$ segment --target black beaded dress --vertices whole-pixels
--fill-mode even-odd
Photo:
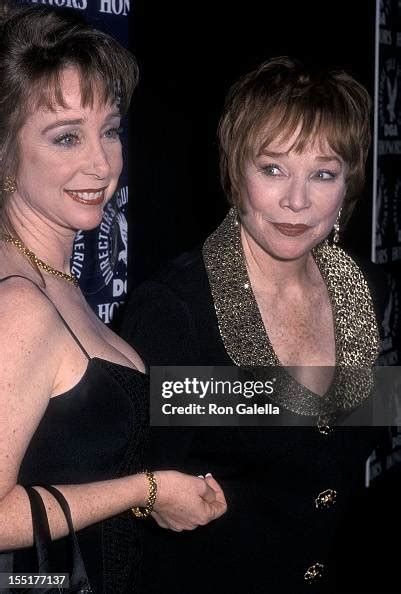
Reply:
[[[18,483],[24,485],[43,483],[56,485],[85,483],[111,479],[139,472],[143,467],[143,453],[148,437],[148,376],[134,369],[96,357],[91,358],[63,318],[59,315],[66,327],[88,360],[86,371],[78,383],[69,391],[51,399],[44,415],[27,449],[19,472]],[[139,522],[135,520],[132,512],[128,511],[77,532],[78,539],[91,586],[95,594],[123,594],[137,591],[137,582],[142,560],[142,547]],[[53,542],[52,547],[57,571],[68,571],[70,545],[67,537]],[[38,570],[33,549],[23,549],[14,552],[14,571],[25,572]]]
[[[144,579],[140,591],[149,594],[199,594],[206,591],[210,594],[314,594],[367,591],[360,578],[370,576],[365,566],[361,577],[352,543],[356,541],[349,510],[364,507],[365,461],[383,436],[383,428],[323,427],[316,422],[312,427],[252,427],[152,428],[149,464],[158,460],[158,466],[196,474],[212,473],[222,486],[228,503],[228,511],[222,518],[190,533],[175,533],[161,530],[155,525],[146,525]],[[219,365],[266,366],[279,364],[265,330],[248,278],[235,216],[232,210],[223,223],[207,240],[203,248],[182,256],[169,268],[137,289],[129,302],[123,328],[123,337],[136,345],[149,365]],[[324,243],[314,250],[314,257],[327,287],[332,307],[335,332],[337,365],[370,367],[375,363],[379,345],[378,320],[386,293],[375,289],[355,261],[339,248]],[[312,414],[317,397],[294,381],[293,389],[284,394],[281,404],[291,415]],[[357,387],[349,393],[354,405],[364,400],[366,393]]]

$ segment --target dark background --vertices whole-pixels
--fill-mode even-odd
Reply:
[[[373,96],[374,77],[375,0],[362,0],[327,2],[246,1],[237,3],[221,0],[189,3],[136,0],[132,3],[130,28],[131,48],[139,62],[141,77],[134,99],[131,122],[130,167],[130,278],[131,288],[148,276],[166,260],[200,243],[221,221],[228,207],[219,184],[216,130],[226,92],[235,79],[268,58],[281,55],[289,55],[307,62],[347,70],[366,86]],[[366,190],[342,239],[342,243],[370,259],[372,191],[371,173],[373,160],[369,157]]]

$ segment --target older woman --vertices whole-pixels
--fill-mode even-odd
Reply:
[[[210,477],[203,479],[171,471],[140,473],[148,420],[148,381],[142,360],[135,351],[100,322],[87,305],[68,266],[76,231],[94,229],[101,221],[104,206],[114,194],[122,167],[120,125],[138,77],[134,58],[112,38],[83,24],[78,19],[36,6],[12,11],[0,25],[0,169],[1,173],[0,258],[0,402],[0,551],[14,550],[14,571],[38,571],[32,544],[31,508],[23,485],[43,485],[37,489],[45,503],[52,539],[62,539],[55,544],[60,560],[68,551],[66,518],[45,485],[57,486],[69,505],[93,592],[133,592],[140,560],[139,518],[152,514],[159,525],[178,531],[206,523],[225,512],[225,501],[219,485]],[[70,569],[60,563],[54,571]]]
[[[381,298],[370,270],[364,270],[338,246],[339,234],[363,185],[365,164],[370,140],[369,122],[370,100],[365,88],[344,72],[314,72],[285,57],[269,60],[240,80],[230,89],[219,128],[222,182],[232,208],[218,229],[205,242],[202,249],[186,255],[134,292],[125,319],[124,336],[135,343],[149,364],[272,366],[295,366],[302,376],[292,379],[287,391],[277,395],[282,406],[302,426],[304,415],[314,418],[314,427],[153,430],[153,454],[163,457],[165,466],[188,467],[198,474],[207,468],[221,481],[229,503],[229,512],[219,524],[209,526],[194,535],[169,535],[149,526],[147,541],[157,573],[147,568],[145,575],[146,592],[227,592],[238,594],[333,592],[338,551],[334,545],[337,532],[353,497],[363,487],[365,462],[376,442],[379,431],[330,427],[320,422],[316,412],[333,379],[327,368],[370,367],[376,362],[379,344],[378,318]],[[367,397],[364,385],[347,394],[356,405]],[[204,580],[193,580],[190,576],[203,574]]]

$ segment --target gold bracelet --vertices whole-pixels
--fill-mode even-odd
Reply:
[[[149,484],[149,493],[147,502],[145,507],[133,507],[132,511],[136,518],[144,519],[148,517],[151,513],[157,496],[157,483],[153,473],[147,470],[143,472],[147,477]]]

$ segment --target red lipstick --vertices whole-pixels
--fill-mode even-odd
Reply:
[[[299,224],[275,223],[272,224],[278,231],[284,235],[292,237],[300,236],[310,229],[309,225]]]
[[[90,189],[72,190],[66,189],[65,192],[75,201],[85,205],[90,205],[95,206],[103,203],[105,196],[105,192],[108,186],[97,189]]]

